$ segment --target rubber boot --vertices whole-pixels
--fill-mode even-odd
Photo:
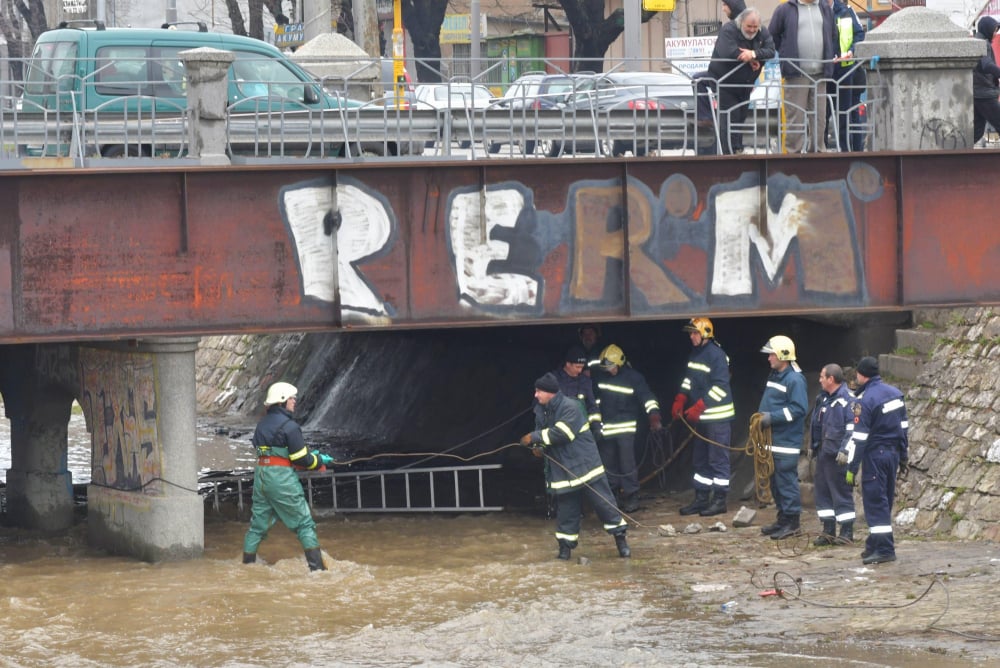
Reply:
[[[710,505],[709,502],[709,490],[697,489],[695,492],[695,497],[692,503],[679,509],[679,513],[682,515],[690,515],[699,513]]]
[[[559,551],[556,559],[565,560],[569,560],[571,557],[571,549],[570,543],[564,540],[560,539],[558,541],[559,547]]]
[[[800,533],[800,514],[790,514],[785,517],[786,523],[776,532],[769,537],[773,540],[780,540],[791,537],[798,536]]]
[[[243,564],[251,564],[256,562],[256,553],[249,553],[243,552]]]
[[[631,555],[631,551],[626,539],[625,532],[614,536],[619,555],[622,558],[629,558]]]
[[[726,502],[727,491],[721,490],[715,490],[712,495],[711,504],[699,512],[700,516],[712,516],[727,513]]]
[[[853,521],[842,522],[840,526],[840,533],[835,544],[846,545],[852,545],[854,541],[853,532]]]
[[[776,519],[774,523],[765,526],[761,528],[761,534],[766,535],[772,535],[781,529],[785,522],[785,515],[779,510]]]
[[[622,512],[629,513],[639,510],[640,506],[638,493],[634,493],[628,495],[623,498],[622,507]]]
[[[323,561],[321,550],[319,547],[305,550],[305,557],[310,571],[327,570]]]
[[[813,546],[827,546],[835,544],[836,526],[836,520],[824,520],[823,525],[822,534],[817,537],[813,542]]]

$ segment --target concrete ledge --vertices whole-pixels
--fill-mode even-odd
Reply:
[[[915,329],[901,329],[896,331],[896,340],[897,348],[911,348],[921,354],[928,355],[932,353],[937,344],[940,334],[937,330]]]
[[[911,381],[915,381],[919,376],[924,364],[923,360],[918,358],[901,355],[891,354],[883,354],[879,356],[879,365],[882,374]]]
[[[134,492],[128,492],[90,485],[88,489],[88,540],[91,545],[116,554],[130,556],[151,562],[181,560],[200,557],[204,548],[204,511],[201,496],[192,493],[174,496],[155,496]]]

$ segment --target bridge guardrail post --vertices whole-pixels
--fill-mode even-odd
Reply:
[[[188,87],[187,93],[189,122],[188,131],[189,156],[198,159],[202,165],[227,165],[231,163],[226,151],[227,139],[228,70],[235,58],[235,53],[206,47],[179,52],[179,57],[185,64]]]
[[[973,113],[972,68],[985,52],[984,43],[969,36],[942,13],[923,7],[908,7],[892,15],[857,45],[856,54],[861,58],[870,60],[879,77],[869,76],[869,95],[883,95],[887,98],[876,105],[872,150],[928,150],[973,148]]]

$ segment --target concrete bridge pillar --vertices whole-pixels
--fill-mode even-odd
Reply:
[[[197,491],[195,354],[198,338],[147,339],[135,344],[80,349],[82,403],[93,438],[94,456],[92,483],[88,488],[89,541],[97,547],[151,561],[184,559],[201,555],[204,545],[204,518],[202,500]]]
[[[865,58],[879,57],[876,65],[880,78],[869,76],[869,95],[878,102],[873,105],[875,116],[872,150],[931,150],[972,148],[973,116],[972,68],[985,51],[984,43],[970,37],[943,14],[923,7],[910,7],[893,14],[856,46],[857,56]]]
[[[228,96],[228,69],[236,57],[232,52],[203,47],[180,52],[179,57],[185,64],[188,86],[187,94],[189,113],[188,124],[189,157],[200,159],[202,165],[229,165],[230,161],[227,155],[226,131]]]
[[[10,419],[11,468],[6,471],[7,517],[12,524],[23,528],[57,531],[69,528],[73,522],[72,474],[67,470],[67,427],[74,398],[75,380],[75,351],[69,346],[59,345],[5,346],[0,361],[4,368],[2,383],[6,415]]]

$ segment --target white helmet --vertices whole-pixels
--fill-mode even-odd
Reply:
[[[779,361],[796,361],[795,345],[789,337],[782,335],[777,335],[770,338],[765,345],[761,348],[760,352],[769,354],[774,353]]]
[[[271,385],[268,389],[265,401],[265,405],[282,404],[286,403],[288,399],[296,397],[298,388],[286,382],[278,382]]]

